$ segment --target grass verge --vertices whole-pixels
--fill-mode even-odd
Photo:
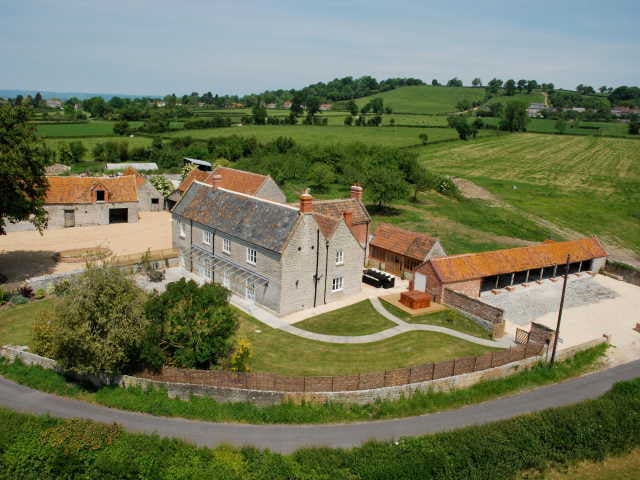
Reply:
[[[441,310],[436,312],[413,316],[407,313],[383,299],[380,299],[385,309],[394,315],[409,323],[416,323],[440,326],[448,328],[481,338],[491,339],[491,334],[475,322],[467,318],[458,312],[451,309]]]
[[[125,432],[116,425],[107,425],[81,420],[66,420],[22,414],[0,408],[0,477],[5,478],[94,478],[179,479],[186,478],[339,480],[374,479],[443,479],[462,478],[508,480],[526,473],[526,478],[539,478],[550,469],[565,468],[580,461],[598,461],[607,457],[625,454],[640,446],[640,379],[617,384],[600,398],[512,419],[453,431],[390,442],[370,442],[352,449],[304,448],[290,455],[281,455],[252,448],[218,447],[214,449],[199,448],[182,441]]]
[[[324,334],[333,335],[341,335],[352,336],[365,335],[382,331],[395,326],[395,324],[382,316],[374,309],[369,300],[364,301],[339,309],[304,320],[295,324],[295,326],[308,331]]]
[[[405,417],[456,408],[519,392],[523,390],[561,381],[580,375],[595,368],[608,347],[603,344],[579,353],[572,359],[557,363],[554,367],[540,364],[506,378],[482,382],[468,388],[447,392],[417,392],[410,397],[391,401],[379,401],[365,405],[351,405],[339,403],[315,404],[308,403],[298,404],[289,403],[261,408],[249,403],[220,403],[208,398],[194,396],[190,400],[170,399],[165,389],[152,389],[105,387],[93,392],[66,381],[64,377],[56,372],[38,367],[28,367],[19,362],[10,364],[0,360],[0,375],[29,387],[51,393],[80,399],[114,408],[170,417],[180,417],[220,422],[236,422],[258,424],[293,424],[346,422]]]

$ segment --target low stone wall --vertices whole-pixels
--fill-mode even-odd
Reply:
[[[502,309],[489,305],[476,298],[471,297],[460,292],[445,288],[443,294],[443,303],[461,312],[491,332],[494,338],[499,338],[504,335],[505,323],[503,318],[504,312]]]
[[[288,386],[303,389],[309,387],[306,391],[287,391],[287,385],[281,382],[248,385],[247,387],[223,385],[209,385],[205,383],[212,371],[191,371],[187,382],[169,381],[160,375],[143,377],[126,375],[110,378],[81,377],[77,379],[87,382],[117,385],[122,387],[165,388],[170,397],[188,399],[193,395],[208,397],[220,402],[249,402],[261,406],[275,405],[285,402],[336,402],[356,404],[365,404],[378,400],[393,400],[408,396],[417,391],[448,391],[469,387],[481,381],[503,378],[531,367],[543,359],[545,353],[543,345],[531,344],[528,357],[525,347],[495,352],[482,356],[405,369],[343,377],[288,377],[291,382]],[[19,359],[27,365],[38,365],[44,368],[58,370],[56,361],[10,346],[0,347],[0,356],[12,360]],[[557,359],[564,360],[573,356],[580,351],[608,342],[607,336],[558,352]],[[405,384],[405,370],[414,371],[414,379],[419,379],[418,375],[424,375],[425,380]],[[277,376],[266,374],[248,374],[264,379]],[[213,372],[228,375],[230,379],[241,374],[226,372]],[[473,367],[476,371],[471,371],[471,359],[474,359]],[[361,382],[357,386],[356,377]]]
[[[640,270],[626,264],[609,260],[607,260],[602,273],[607,274],[612,277],[621,279],[621,280],[640,287]]]

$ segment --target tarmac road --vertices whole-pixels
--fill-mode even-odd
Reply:
[[[159,417],[109,408],[40,392],[0,377],[0,405],[20,412],[49,415],[64,418],[83,418],[105,423],[118,423],[129,431],[179,438],[197,445],[213,447],[222,443],[239,446],[250,445],[288,454],[299,448],[311,446],[350,447],[359,445],[368,440],[373,439],[389,441],[406,436],[414,436],[439,432],[506,419],[521,415],[571,404],[601,396],[616,382],[640,377],[640,360],[629,363],[561,383],[539,388],[519,394],[454,410],[399,419],[358,423],[317,425],[253,425],[209,422],[176,418]]]

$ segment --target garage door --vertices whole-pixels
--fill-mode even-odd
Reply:
[[[109,224],[116,223],[128,223],[128,208],[114,208],[109,210]]]

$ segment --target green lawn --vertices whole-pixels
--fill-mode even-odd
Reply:
[[[378,97],[383,99],[384,105],[392,108],[393,113],[439,114],[443,114],[457,111],[456,104],[462,99],[483,101],[485,94],[484,88],[461,87],[406,86],[356,100],[357,106],[362,107],[372,99]]]
[[[37,125],[37,134],[42,137],[50,138],[65,137],[102,137],[114,135],[113,126],[115,122],[111,121],[96,120],[92,120],[81,123],[62,123],[58,124],[54,123]],[[144,123],[139,121],[133,121],[128,123],[132,128],[136,128]]]
[[[384,341],[365,344],[331,344],[303,339],[279,330],[272,329],[239,311],[241,323],[238,335],[247,338],[253,346],[255,354],[252,363],[252,370],[258,372],[267,372],[288,375],[345,375],[383,370],[446,360],[467,356],[479,355],[491,350],[487,348],[441,334],[429,332],[409,332]]]
[[[395,326],[395,324],[382,316],[374,309],[369,300],[364,301],[336,310],[310,318],[295,324],[296,327],[313,332],[331,335],[342,335],[351,336],[364,335],[378,332]]]
[[[527,214],[537,215],[558,225],[574,229],[585,235],[597,235],[610,242],[619,244],[640,253],[640,158],[640,143],[636,140],[595,137],[530,134],[513,134],[479,139],[474,142],[458,142],[454,144],[428,146],[421,149],[421,157],[425,168],[470,179],[488,189],[499,197]],[[504,210],[493,207],[494,213]]]
[[[258,141],[265,142],[272,141],[281,136],[287,136],[293,138],[297,143],[309,145],[319,144],[328,145],[332,144],[360,142],[364,143],[399,147],[416,145],[420,144],[419,134],[427,133],[430,142],[434,142],[446,140],[454,140],[458,138],[457,132],[453,129],[447,128],[412,128],[324,126],[307,126],[303,125],[287,126],[275,126],[271,125],[259,126],[248,126],[206,129],[181,130],[163,134],[165,137],[188,136],[198,139],[236,135],[246,137],[255,136]]]
[[[454,310],[448,309],[421,315],[413,316],[405,312],[399,308],[381,299],[383,306],[390,312],[396,316],[410,323],[418,323],[445,327],[478,337],[487,339],[491,339],[490,333],[475,322],[471,320]]]
[[[40,313],[50,308],[53,300],[41,300],[23,305],[6,305],[0,308],[0,345],[10,344],[15,345],[30,345],[32,340],[32,326],[35,319]]]

